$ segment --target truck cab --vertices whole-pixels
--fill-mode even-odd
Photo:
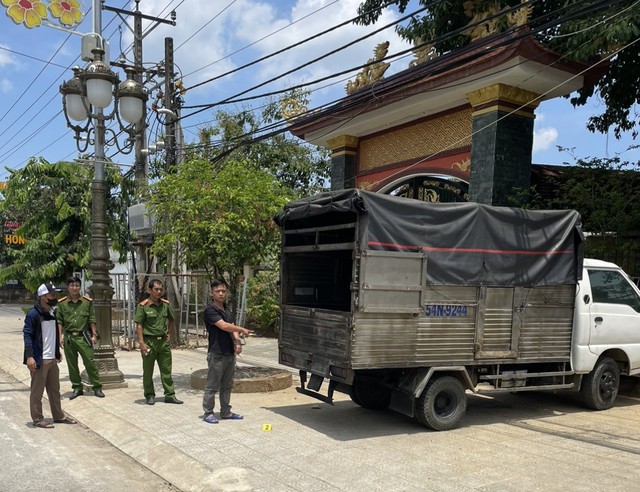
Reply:
[[[583,275],[576,292],[576,308],[575,312],[571,359],[572,370],[578,375],[583,375],[580,382],[580,389],[586,405],[594,409],[606,409],[613,405],[618,391],[620,374],[631,375],[640,374],[640,291],[636,285],[620,267],[612,263],[594,259],[585,259]]]

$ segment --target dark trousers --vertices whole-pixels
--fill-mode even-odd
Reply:
[[[42,408],[42,399],[44,390],[46,389],[53,419],[58,420],[64,419],[65,415],[61,407],[61,402],[58,361],[53,358],[48,360],[43,360],[41,366],[31,373],[30,410],[32,420],[35,425],[44,419]]]
[[[175,391],[172,376],[172,356],[169,343],[164,338],[160,340],[153,337],[145,338],[145,343],[150,347],[150,353],[147,355],[142,354],[143,362],[143,385],[145,398],[155,397],[155,391],[153,381],[153,375],[155,362],[157,361],[160,373],[161,380],[164,390],[164,394],[165,398],[170,398],[175,396]]]
[[[233,386],[236,364],[236,359],[235,354],[230,354],[226,355],[209,352],[207,355],[208,368],[207,377],[203,399],[203,410],[205,415],[213,414],[215,406],[215,395],[219,392],[220,406],[220,415],[228,415],[231,411],[230,399]]]

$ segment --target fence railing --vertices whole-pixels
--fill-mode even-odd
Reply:
[[[151,276],[144,274],[133,275],[134,272],[110,274],[114,291],[112,307],[112,344],[116,347],[131,350],[137,346],[137,341],[134,317],[136,308],[146,290],[146,285],[152,277],[161,280],[166,287],[171,283],[176,293],[177,308],[174,312],[175,323],[178,330],[177,342],[188,347],[206,346],[207,342],[206,330],[202,318],[203,310],[209,302],[209,278],[203,274],[173,274],[169,275],[157,274]],[[145,286],[136,289],[136,284]]]

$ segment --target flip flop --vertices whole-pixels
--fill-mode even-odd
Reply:
[[[227,416],[223,416],[222,414],[220,418],[226,420],[242,420],[243,418],[244,417],[240,415],[235,413],[231,413]]]
[[[204,421],[211,424],[215,424],[219,423],[219,421],[214,414],[211,414],[204,418]]]
[[[55,423],[72,424],[77,424],[77,421],[69,417],[65,417],[64,419],[60,419],[54,420]]]
[[[39,422],[32,424],[37,428],[42,428],[49,429],[54,428],[54,425],[48,422],[44,421],[39,421]]]

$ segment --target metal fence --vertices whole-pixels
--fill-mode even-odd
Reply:
[[[178,330],[176,342],[187,347],[193,347],[206,346],[207,342],[206,330],[202,318],[203,310],[209,302],[209,278],[204,274],[176,274],[168,275],[158,274],[150,275],[142,274],[134,275],[133,272],[110,274],[114,291],[112,307],[112,342],[115,347],[131,350],[136,347],[137,341],[134,319],[136,307],[142,299],[149,281],[153,278],[161,280],[167,288],[171,287],[176,294],[177,308],[174,308],[175,323]],[[144,287],[136,288],[136,284]]]

